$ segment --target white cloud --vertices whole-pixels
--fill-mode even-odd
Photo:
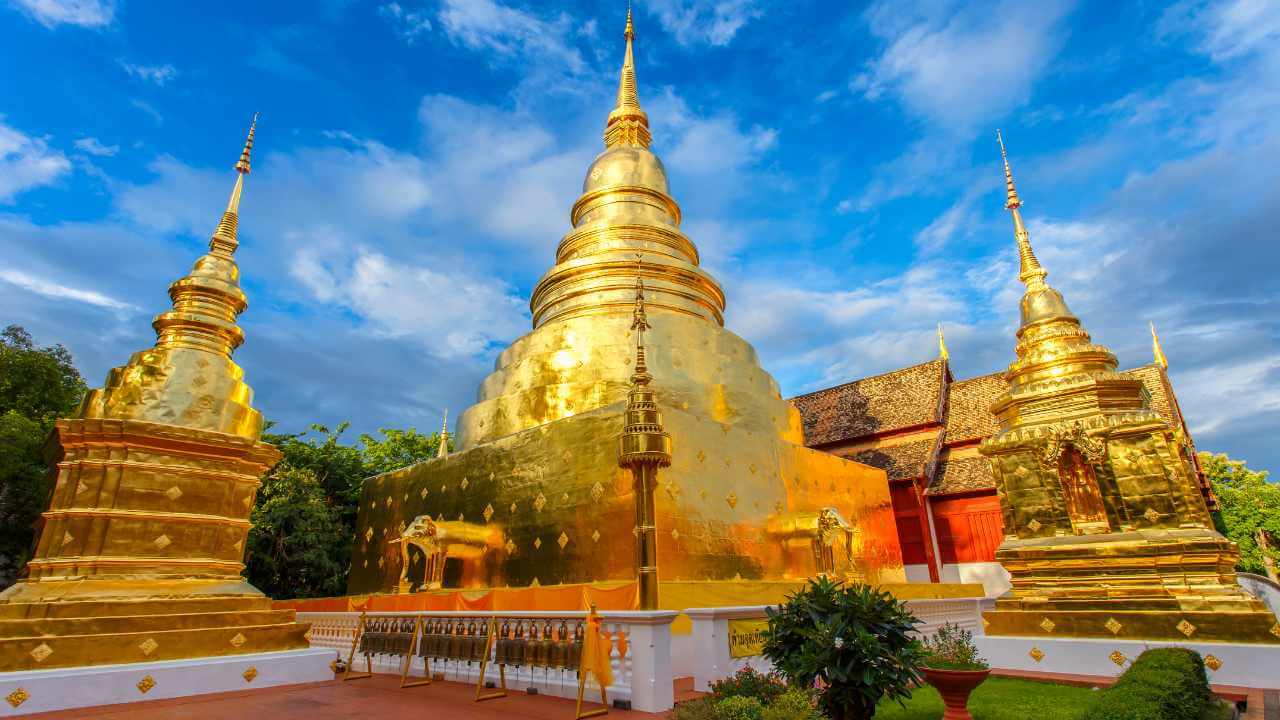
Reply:
[[[137,109],[141,111],[148,116],[158,125],[164,124],[164,117],[154,106],[142,100],[134,98],[130,100],[130,104]]]
[[[420,34],[432,29],[432,22],[421,11],[407,10],[397,2],[392,2],[378,7],[378,14],[392,24],[394,31],[407,42],[412,45]]]
[[[177,69],[171,64],[155,65],[140,65],[121,60],[118,64],[125,70],[127,74],[137,79],[163,87],[177,77],[178,73]]]
[[[85,137],[76,140],[73,146],[91,155],[102,157],[111,157],[116,155],[120,149],[118,145],[107,146],[95,137]]]
[[[529,327],[529,316],[524,301],[496,279],[474,276],[441,262],[438,269],[394,261],[379,253],[361,250],[351,265],[339,271],[318,261],[314,255],[304,250],[296,256],[290,272],[315,291],[318,298],[348,307],[373,324],[378,331],[394,337],[410,337],[425,346],[429,352],[440,358],[468,357],[486,354],[497,344],[504,343]]]
[[[129,310],[134,309],[132,305],[114,299],[99,292],[69,287],[16,270],[0,270],[0,280],[45,297],[56,299],[65,299],[114,310]]]
[[[71,164],[64,154],[49,147],[45,139],[26,135],[17,129],[0,122],[0,203],[9,203],[19,193],[31,188],[51,184],[70,169]]]
[[[1280,40],[1280,5],[1272,0],[1187,0],[1173,5],[1164,12],[1157,30],[1166,35],[1195,34],[1198,38],[1199,49],[1216,61],[1223,62],[1245,56],[1259,50],[1274,52]]]
[[[15,4],[33,19],[48,28],[53,28],[65,24],[89,28],[103,27],[112,23],[115,14],[116,4],[115,0],[14,0]]]
[[[445,0],[438,14],[438,21],[448,37],[453,41],[468,48],[492,53],[509,58],[521,55],[541,55],[578,73],[587,67],[578,50],[569,44],[576,25],[572,18],[564,14],[545,20],[526,12],[489,0]]]
[[[883,0],[866,12],[872,31],[888,43],[883,53],[869,62],[865,71],[854,78],[850,87],[872,101],[891,94],[912,112],[941,127],[964,130],[991,117],[997,117],[1028,100],[1032,87],[1062,46],[1067,32],[1062,22],[1071,8],[1071,1],[1055,0],[1033,3],[1004,0],[995,8],[985,4],[962,5],[949,2],[905,3]]]
[[[760,0],[652,0],[644,5],[651,13],[656,14],[664,31],[673,34],[679,43],[686,45],[701,44],[720,46],[729,44],[741,28],[751,21],[762,16],[764,11],[763,4]]]

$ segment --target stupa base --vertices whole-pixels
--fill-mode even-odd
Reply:
[[[0,695],[6,698],[5,717],[42,712],[128,703],[330,680],[335,676],[331,665],[337,657],[334,649],[308,648],[296,650],[162,661],[0,673]]]

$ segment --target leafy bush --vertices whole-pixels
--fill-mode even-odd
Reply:
[[[667,720],[716,720],[715,709],[716,698],[712,696],[707,696],[696,699],[680,702],[668,713]]]
[[[719,700],[714,707],[714,720],[762,720],[763,708],[761,701],[753,697],[739,696],[733,696]]]
[[[1115,684],[1100,695],[1097,703],[1086,716],[1086,720],[1199,720],[1211,697],[1203,659],[1194,651],[1184,648],[1159,648],[1144,651],[1121,676]]]
[[[909,698],[911,689],[922,681],[917,668],[924,655],[921,644],[911,634],[918,622],[905,605],[888,593],[865,585],[849,585],[821,576],[789,598],[778,610],[769,609],[769,627],[763,653],[792,684],[802,687],[818,687],[818,705],[831,720],[865,720],[873,717],[877,703],[884,697],[900,701]]]
[[[767,704],[788,690],[781,677],[775,673],[763,674],[748,666],[740,670],[731,677],[711,683],[710,688],[712,695],[719,699],[730,697],[756,697],[762,704]]]
[[[798,688],[789,688],[786,692],[773,699],[765,708],[761,716],[761,720],[823,720],[821,714],[814,708],[813,699],[810,693]]]
[[[971,632],[949,622],[944,624],[932,636],[925,638],[924,647],[926,655],[923,665],[930,668],[946,670],[984,670],[989,668],[987,662],[979,655]]]

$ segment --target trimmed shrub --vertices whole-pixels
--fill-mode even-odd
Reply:
[[[714,707],[714,720],[762,720],[763,708],[761,701],[753,697],[733,696],[718,701]]]
[[[677,703],[667,716],[668,720],[716,720],[715,711],[716,698],[709,696]]]
[[[1200,720],[1211,696],[1203,659],[1194,651],[1184,648],[1158,648],[1144,651],[1112,687],[1102,692],[1096,704],[1086,716],[1085,720]]]
[[[761,720],[823,720],[822,716],[815,707],[811,694],[798,688],[791,688],[776,698],[762,711]]]
[[[787,689],[781,677],[775,673],[763,674],[748,666],[743,668],[730,677],[711,683],[710,688],[711,694],[718,699],[730,697],[750,697],[758,699],[761,703],[767,705],[770,701],[784,693]]]

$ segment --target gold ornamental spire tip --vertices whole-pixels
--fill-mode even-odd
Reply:
[[[1154,361],[1164,370],[1168,370],[1168,363],[1167,358],[1162,349],[1159,337],[1153,322],[1149,322],[1150,331],[1152,339],[1152,348]]]
[[[240,156],[234,167],[238,173],[226,208],[210,241],[210,252],[231,258],[238,246],[238,213],[244,182],[244,176],[250,173],[251,169],[250,161],[257,121],[259,114],[255,112]]]
[[[937,325],[937,336],[939,351],[939,357],[944,360],[949,360],[949,353],[946,344],[942,326],[940,322]]]
[[[1039,263],[1030,244],[1029,235],[1020,213],[1022,202],[1016,191],[1001,132],[997,129],[997,138],[1000,148],[1007,189],[1007,200],[1005,206],[1010,212],[1014,223],[1015,234],[1020,260],[1019,278],[1030,291],[1038,291],[1045,287],[1044,279],[1048,273]]]
[[[251,173],[250,160],[251,151],[253,146],[256,123],[259,113],[255,112],[251,121],[251,123],[241,155],[234,168],[240,173],[247,174]]]
[[[621,68],[615,106],[609,115],[604,136],[606,147],[610,148],[623,144],[648,148],[651,138],[646,114],[642,109],[639,102],[635,70],[633,43],[635,35],[631,10],[629,6],[624,32],[625,44],[624,60]]]
[[[442,426],[439,444],[436,455],[437,458],[443,458],[448,456],[448,442],[449,436],[447,420],[448,420],[448,410],[446,407],[443,413]]]

